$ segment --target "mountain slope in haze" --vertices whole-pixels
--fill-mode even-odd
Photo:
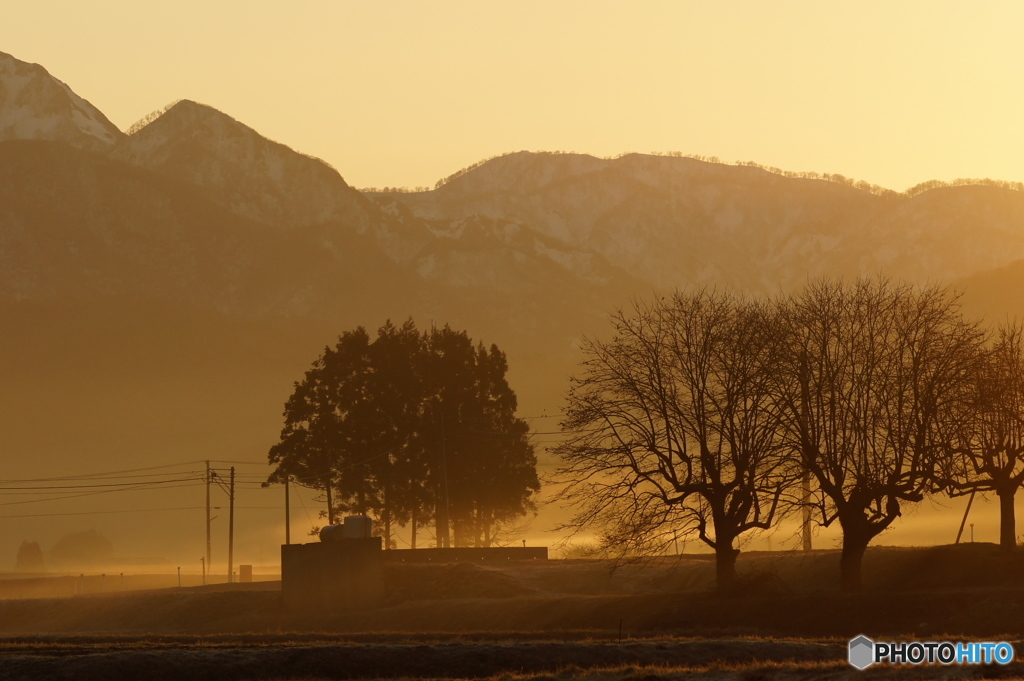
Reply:
[[[447,323],[509,353],[510,372],[526,414],[556,405],[565,379],[576,360],[574,337],[601,329],[604,311],[632,287],[628,276],[596,259],[588,264],[590,280],[557,261],[574,257],[556,241],[517,227],[476,218],[461,225],[434,225],[405,214],[390,219],[421,228],[431,241],[402,267],[385,254],[372,236],[334,223],[284,229],[237,215],[214,201],[199,186],[102,155],[55,142],[17,140],[0,143],[0,360],[0,404],[7,418],[0,432],[0,450],[17,453],[19,463],[8,472],[13,477],[39,477],[40,465],[78,472],[122,469],[126,460],[154,465],[198,458],[262,459],[280,427],[281,406],[309,363],[342,332],[362,323],[372,331],[386,320],[413,317],[422,328]],[[54,427],[53,409],[68,410]]]
[[[235,214],[211,200],[201,187],[60,143],[13,141],[0,143],[0,298],[19,300],[91,299],[117,297],[161,299],[244,317],[275,316],[380,321],[420,314],[436,321],[478,326],[486,317],[488,330],[503,337],[537,325],[538,319],[558,337],[574,336],[579,316],[595,318],[639,282],[596,256],[577,252],[520,226],[473,218],[457,225],[430,225],[417,219],[414,226],[425,234],[420,247],[404,264],[395,263],[379,246],[373,235],[332,223],[282,229]],[[368,202],[370,216],[379,209]]]
[[[724,283],[747,291],[772,291],[799,286],[810,276],[851,276],[881,272],[912,280],[948,280],[1024,258],[1024,193],[997,187],[943,187],[916,196],[875,194],[846,184],[816,179],[787,177],[749,166],[733,166],[682,157],[631,154],[612,160],[583,155],[520,152],[492,159],[456,176],[431,192],[392,195],[417,215],[432,220],[460,220],[475,214],[519,223],[578,248],[588,248],[659,287]]]
[[[285,146],[268,140],[252,129],[216,109],[187,100],[180,100],[143,127],[121,141],[110,153],[113,157],[201,187],[215,200],[237,213],[266,224],[283,228],[342,221],[364,233],[373,221],[366,198],[346,184],[338,172],[320,160],[300,154]]]
[[[964,184],[960,186],[937,187],[898,201],[862,224],[865,242],[870,246],[870,253],[863,256],[862,267],[867,272],[884,271],[894,276],[903,273],[910,279],[948,284],[974,274],[1002,267],[1024,257],[1024,192],[998,186]]]
[[[983,318],[992,325],[1013,321],[1024,322],[1024,260],[1018,260],[1006,266],[983,272],[976,273],[953,282],[953,287],[962,294],[961,301],[966,312],[974,316]]]
[[[417,290],[411,279],[368,238],[351,232],[305,227],[287,233],[234,214],[206,198],[196,187],[90,152],[54,142],[16,140],[0,143],[0,299],[29,300],[124,298],[171,301],[236,316],[296,316],[314,313],[324,318],[348,311],[390,310],[390,303],[415,300]]]
[[[256,131],[214,108],[187,100],[182,100],[171,105],[119,142],[110,152],[112,157],[195,186],[211,200],[239,215],[282,230],[291,230],[313,226],[322,230],[370,236],[395,263],[407,264],[434,238],[422,221],[410,213],[398,216],[383,212],[360,192],[350,187],[336,170],[322,161],[265,138]]]
[[[609,311],[627,302],[629,295],[651,290],[645,281],[611,265],[602,256],[575,249],[518,224],[477,216],[450,223],[431,223],[429,227],[435,238],[408,263],[431,293],[426,310],[431,319],[451,321],[461,327],[481,329],[491,338],[504,338],[504,344],[515,351],[575,357],[574,342],[582,335],[602,332]]]
[[[113,157],[196,186],[211,199],[239,215],[282,229],[292,230],[313,225],[324,233],[352,232],[370,237],[407,275],[421,278],[426,298],[437,301],[431,308],[440,311],[453,297],[464,311],[476,300],[489,311],[495,306],[484,303],[482,293],[531,297],[541,281],[565,291],[594,288],[590,293],[579,292],[582,298],[603,299],[618,280],[633,279],[606,263],[595,266],[603,272],[602,276],[584,272],[595,255],[569,247],[550,237],[532,238],[533,230],[517,228],[518,238],[509,238],[508,230],[492,221],[477,221],[470,230],[459,224],[430,224],[407,210],[396,209],[396,202],[375,204],[347,185],[333,167],[267,139],[255,131],[213,108],[183,100],[173,105],[117,145],[111,153]]]
[[[519,226],[474,218],[458,225],[428,223],[402,210],[393,212],[366,201],[367,215],[378,220],[371,227],[394,225],[424,235],[404,263],[396,263],[379,245],[376,231],[361,232],[340,222],[282,228],[237,215],[211,198],[212,190],[125,162],[56,143],[13,141],[0,144],[0,298],[29,303],[75,299],[83,306],[99,305],[108,317],[114,300],[149,301],[149,306],[174,305],[216,311],[226,318],[280,319],[284,324],[332,322],[336,333],[361,323],[373,329],[387,319],[414,318],[423,326],[448,323],[507,350],[515,365],[542,376],[566,374],[574,358],[573,339],[599,328],[607,311],[644,284],[594,255],[577,251]],[[562,387],[537,381],[534,396],[523,394],[524,405],[546,402]]]
[[[35,139],[67,142],[78,147],[95,150],[107,149],[124,136],[102,113],[87,101],[73,92],[67,85],[53,77],[40,65],[23,62],[6,53],[0,52],[0,141],[14,139]]]
[[[183,99],[153,116],[107,150],[109,163],[70,150],[65,160],[56,149],[18,147],[7,161],[9,210],[0,225],[10,275],[3,285],[12,298],[60,297],[59,291],[159,297],[209,307],[234,315],[301,315],[332,319],[352,308],[402,316],[425,310],[431,319],[445,321],[454,314],[472,326],[476,307],[501,330],[527,328],[534,322],[500,310],[494,296],[523,310],[522,315],[556,318],[559,337],[571,336],[570,325],[580,315],[594,317],[623,291],[632,288],[633,278],[584,249],[576,249],[517,226],[516,236],[493,220],[479,220],[468,230],[462,225],[430,224],[410,212],[377,205],[349,186],[329,165],[272,141],[220,111]],[[196,216],[181,217],[167,206],[203,206]],[[553,288],[564,293],[558,300],[544,295]]]

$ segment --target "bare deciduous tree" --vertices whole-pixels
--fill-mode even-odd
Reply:
[[[1014,502],[1016,493],[1024,483],[1024,329],[1016,324],[1000,327],[990,352],[975,367],[958,417],[948,418],[944,424],[949,455],[936,477],[937,487],[953,496],[985,492],[995,492],[1000,502],[1000,545],[1005,549],[1013,549],[1016,545]]]
[[[851,284],[826,281],[810,284],[800,296],[781,303],[779,316],[781,345],[775,391],[791,445],[817,484],[813,500],[824,527],[838,520],[842,529],[841,582],[844,589],[860,589],[862,559],[868,543],[900,516],[903,503],[920,501],[928,490],[941,453],[937,434],[939,421],[957,410],[972,366],[977,361],[984,335],[977,324],[966,321],[959,312],[956,297],[937,287],[918,289],[881,280],[859,280]]]
[[[718,587],[727,590],[735,580],[736,539],[749,530],[769,528],[777,515],[782,496],[794,472],[777,436],[779,415],[768,384],[773,341],[765,307],[726,294],[704,290],[691,295],[681,293],[613,316],[614,336],[609,342],[587,342],[581,376],[575,379],[562,427],[570,436],[556,451],[564,463],[554,478],[565,485],[557,498],[570,502],[576,512],[567,529],[599,531],[604,544],[622,554],[664,549],[680,531],[693,532],[716,552]]]

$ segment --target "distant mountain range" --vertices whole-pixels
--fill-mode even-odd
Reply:
[[[969,305],[995,317],[1024,310],[1003,294],[1024,279],[1024,193],[995,183],[942,186],[911,195],[683,157],[629,154],[612,160],[583,155],[519,152],[491,159],[456,175],[430,192],[360,193],[324,162],[274,142],[222,112],[188,100],[178,101],[125,133],[45,69],[0,52],[0,311],[5,318],[0,367],[6,377],[0,396],[15,425],[0,435],[12,452],[72,451],[111,461],[127,447],[155,460],[191,448],[264,452],[275,438],[290,385],[335,335],[359,323],[370,327],[412,315],[421,326],[447,323],[508,351],[512,378],[527,412],[556,412],[582,335],[606,333],[606,313],[634,298],[680,286],[725,285],[755,293],[794,289],[811,277],[883,273],[910,280],[965,283]],[[91,395],[59,432],[40,433],[47,421],[41,405],[68,399]],[[118,424],[99,438],[94,429],[103,418]],[[153,410],[140,409],[140,391],[153,399]]]
[[[394,196],[420,217],[448,222],[480,214],[521,224],[578,249],[596,253],[629,272],[641,274],[650,284],[663,289],[685,285],[728,285],[748,291],[775,291],[801,285],[808,276],[849,276],[882,272],[908,280],[950,280],[1005,265],[1024,256],[1024,192],[993,185],[940,187],[912,196],[888,191],[880,195],[840,182],[783,176],[758,167],[724,165],[683,157],[630,154],[613,160],[575,154],[543,154],[520,152],[496,158],[452,179],[433,191]]]

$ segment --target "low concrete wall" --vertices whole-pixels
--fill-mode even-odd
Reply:
[[[491,547],[487,548],[441,548],[419,549],[399,549],[383,551],[385,562],[425,562],[448,563],[464,562],[483,563],[506,563],[510,561],[535,560],[548,560],[548,547]]]
[[[285,605],[289,607],[316,609],[348,609],[373,606],[380,603],[384,594],[382,546],[380,537],[288,545],[281,546],[282,594]]]
[[[281,551],[282,596],[286,607],[313,610],[346,610],[376,606],[382,602],[385,594],[383,563],[434,563],[443,564],[465,562],[485,564],[506,564],[513,561],[546,560],[548,555],[547,547],[515,547],[382,550],[382,538],[373,538],[333,540],[304,544],[282,545]]]

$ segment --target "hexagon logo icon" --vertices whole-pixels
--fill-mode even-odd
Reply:
[[[873,663],[874,651],[874,642],[863,634],[849,641],[849,647],[848,658],[851,665],[859,670],[863,670]]]

